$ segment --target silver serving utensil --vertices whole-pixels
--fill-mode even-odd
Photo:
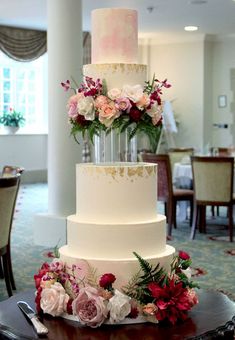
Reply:
[[[48,330],[42,323],[39,319],[35,312],[29,305],[29,304],[24,301],[18,301],[17,304],[18,306],[27,317],[32,323],[35,330],[38,335],[46,335],[48,332]]]

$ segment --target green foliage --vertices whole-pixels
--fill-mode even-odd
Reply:
[[[137,257],[141,270],[141,271],[130,280],[124,290],[127,295],[135,299],[141,303],[145,304],[152,301],[152,297],[148,288],[148,284],[152,282],[160,283],[161,284],[167,280],[167,274],[164,269],[160,267],[159,263],[155,266],[152,265],[135,252],[132,253]]]
[[[19,112],[17,112],[15,110],[8,112],[4,112],[2,116],[0,116],[0,124],[5,125],[3,126],[19,127],[23,126],[25,122],[25,120],[24,115]]]

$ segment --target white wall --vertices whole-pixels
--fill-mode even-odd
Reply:
[[[4,165],[12,165],[21,166],[25,168],[25,172],[22,177],[22,182],[38,182],[47,180],[47,134],[39,135],[23,135],[18,134],[12,135],[5,135],[1,134],[0,137],[0,171]]]
[[[175,136],[176,146],[181,147],[188,146],[192,146],[201,151],[207,146],[224,146],[235,145],[234,127],[235,105],[235,39],[230,39],[224,38],[218,41],[213,37],[207,37],[201,36],[185,42],[181,39],[165,43],[160,41],[155,38],[141,38],[139,42],[140,50],[139,56],[140,62],[148,64],[150,78],[155,73],[156,77],[161,80],[167,78],[172,85],[172,89],[166,89],[164,98],[172,101],[172,104],[175,115],[180,124],[178,134]],[[223,109],[219,109],[217,103],[218,95],[223,94],[227,96],[228,103],[227,107]],[[212,127],[214,123],[230,124],[229,129],[220,129]],[[234,72],[230,72],[233,68]]]

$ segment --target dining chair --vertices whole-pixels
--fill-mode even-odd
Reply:
[[[234,157],[213,157],[191,156],[193,177],[194,197],[194,208],[193,221],[191,231],[191,239],[195,238],[196,229],[198,223],[199,231],[202,232],[206,232],[206,206],[226,206],[228,209],[228,216],[229,238],[232,243],[233,241],[233,206],[235,203],[235,195],[233,194],[234,166]]]
[[[3,276],[5,280],[7,291],[9,296],[12,296],[12,289],[16,289],[13,274],[11,260],[11,250],[10,246],[11,232],[15,206],[19,188],[20,175],[16,175],[9,177],[1,177],[0,180],[0,260],[2,264],[3,268]]]
[[[6,177],[13,176],[17,174],[23,174],[23,173],[25,169],[22,167],[9,165],[5,165],[2,170],[2,177]]]
[[[177,201],[190,201],[190,224],[192,221],[193,197],[193,190],[189,189],[178,189],[173,186],[171,166],[170,162],[170,158],[168,154],[163,154],[143,153],[142,158],[144,162],[155,163],[158,165],[157,172],[157,193],[158,201],[164,202],[165,209],[165,213],[167,218],[168,226],[168,236],[171,236],[172,232],[172,224],[176,229],[177,225],[176,213]]]
[[[175,162],[176,163],[179,163],[185,160],[187,157],[190,162],[190,158],[194,153],[194,148],[190,147],[186,148],[170,148],[167,152],[170,158],[170,162],[172,171],[173,171]]]

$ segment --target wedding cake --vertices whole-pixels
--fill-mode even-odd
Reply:
[[[98,276],[111,272],[116,276],[116,287],[120,288],[128,282],[132,276],[138,272],[138,262],[133,253],[133,250],[151,263],[159,264],[168,269],[175,251],[173,247],[166,245],[166,220],[165,216],[157,214],[156,178],[157,165],[145,163],[115,163],[113,164],[78,164],[76,170],[77,183],[76,188],[77,209],[76,214],[67,218],[67,240],[68,244],[60,249],[60,259],[69,266],[76,264],[83,268],[83,276],[87,275],[90,266],[96,269]]]
[[[166,217],[157,213],[157,166],[153,164],[139,163],[120,163],[104,164],[78,164],[76,168],[76,214],[67,218],[67,245],[60,249],[60,259],[69,266],[77,263],[83,270],[83,276],[87,275],[90,267],[95,268],[98,276],[111,271],[116,277],[115,285],[119,288],[127,283],[138,270],[138,261],[133,254],[134,250],[151,263],[159,263],[168,270],[175,250],[173,247],[166,245]],[[134,85],[139,84],[143,85],[146,78],[146,65],[137,64],[138,51],[137,28],[137,12],[134,10],[117,8],[119,9],[97,9],[92,12],[92,64],[84,65],[83,75],[96,79],[105,79],[109,89],[129,84]]]
[[[166,244],[166,217],[157,213],[157,164],[148,163],[116,162],[112,163],[85,163],[76,165],[76,214],[67,217],[67,244],[59,249],[59,258],[55,258],[50,264],[44,263],[34,278],[37,291],[35,300],[37,311],[78,321],[82,324],[92,327],[97,327],[104,323],[109,324],[132,323],[151,321],[155,323],[166,320],[173,324],[180,320],[185,320],[188,311],[198,302],[196,294],[192,287],[196,287],[185,272],[191,264],[190,256],[181,250],[177,256],[173,247]],[[92,12],[92,65],[84,65],[84,81],[76,92],[69,100],[68,111],[70,122],[75,131],[83,132],[85,128],[92,134],[93,129],[103,123],[103,130],[116,120],[122,123],[137,117],[139,124],[146,123],[151,132],[157,128],[160,89],[153,80],[152,87],[148,81],[144,94],[143,89],[147,66],[137,64],[137,12],[129,9],[99,9]],[[66,89],[72,88],[68,80],[61,85]],[[121,89],[128,87],[125,99]],[[160,86],[169,87],[165,80]],[[150,96],[151,105],[147,104]],[[142,110],[143,116],[137,115]]]

